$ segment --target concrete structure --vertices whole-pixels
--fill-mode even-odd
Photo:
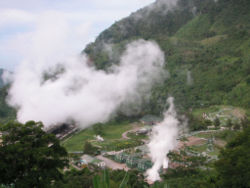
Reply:
[[[86,155],[86,154],[82,156],[81,159],[82,160],[86,162],[87,164],[92,163],[94,162],[95,158],[89,155]]]
[[[132,168],[136,168],[141,171],[145,171],[150,168],[151,168],[153,164],[149,158],[143,158],[144,153],[140,153],[142,152],[138,153],[130,154],[125,153],[121,153],[114,156],[115,161],[119,162],[120,163],[125,163],[128,167]],[[146,147],[145,145],[140,147],[142,148],[141,149],[145,147]]]
[[[77,166],[82,168],[86,168],[85,167],[89,165],[87,164],[93,164],[99,167],[104,168],[106,167],[106,163],[103,161],[97,158],[85,154],[85,156],[84,154],[78,162],[77,161]]]
[[[142,159],[138,161],[137,165],[137,169],[141,171],[145,171],[149,169],[153,166],[153,163],[148,159]]]
[[[128,154],[124,153],[120,153],[116,155],[115,155],[114,159],[116,159],[114,160],[121,163],[125,163],[127,159],[129,156]]]
[[[106,163],[102,161],[102,162],[97,163],[97,166],[101,168],[105,168],[106,167]]]
[[[102,137],[99,135],[95,136],[95,137],[98,142],[103,142],[104,141],[103,137]]]
[[[139,159],[137,155],[129,155],[126,161],[127,166],[131,168],[137,167],[137,165],[139,161]]]
[[[76,125],[70,124],[72,125],[68,124],[64,123],[64,124],[57,125],[47,129],[46,131],[45,129],[46,132],[54,134],[57,138],[61,140],[62,139],[75,132],[79,129],[78,128]]]

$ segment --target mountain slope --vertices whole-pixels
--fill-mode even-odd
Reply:
[[[0,123],[6,123],[11,120],[14,120],[16,116],[16,112],[15,109],[12,108],[7,105],[6,101],[7,97],[7,93],[8,89],[9,86],[5,86],[1,88],[0,89]]]
[[[7,93],[9,85],[6,85],[4,84],[2,76],[3,76],[4,69],[0,69],[0,123],[7,122],[10,120],[16,119],[15,118],[16,114],[15,110],[7,105],[6,101],[7,97]]]
[[[3,87],[4,83],[3,82],[3,78],[2,78],[4,70],[2,69],[0,69],[0,88]]]
[[[132,14],[128,17],[114,24],[108,29],[101,33],[94,43],[89,44],[84,51],[88,54],[95,64],[98,69],[106,69],[113,63],[118,63],[119,56],[127,43],[138,38],[157,41],[164,52],[166,57],[166,64],[165,68],[170,72],[171,77],[165,81],[163,85],[157,86],[153,89],[150,103],[145,106],[145,112],[159,113],[164,106],[166,97],[170,94],[174,96],[179,107],[184,109],[193,108],[198,108],[211,105],[220,104],[239,106],[250,109],[250,12],[250,1],[246,0],[219,0],[216,2],[213,0],[179,0],[174,7],[168,4],[169,0],[158,0],[157,2]]]

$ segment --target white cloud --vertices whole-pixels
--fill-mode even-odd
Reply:
[[[18,24],[24,24],[31,23],[35,21],[35,19],[34,15],[26,11],[14,9],[4,9],[6,10],[1,10],[0,15],[0,28],[6,26],[8,26]]]
[[[133,9],[135,7],[141,7],[151,3],[155,1],[153,0],[125,0],[127,1],[121,0],[110,0],[106,1],[102,0],[92,0],[93,4],[97,7],[99,7],[111,9],[117,8],[124,9]]]
[[[51,24],[61,25],[59,24],[65,24],[65,26],[68,30],[65,37],[68,44],[68,51],[79,53],[84,47],[88,43],[94,40],[97,35],[106,28],[116,21],[127,16],[132,12],[154,1],[155,0],[130,0],[126,1],[122,0],[111,0],[107,1],[103,0],[74,0],[70,1],[62,0],[57,0],[53,1],[47,0],[10,0],[6,1],[0,1],[0,26],[1,30],[0,37],[0,67],[8,67],[7,63],[17,64],[16,60],[19,59],[20,61],[24,58],[24,54],[28,51],[26,49],[31,45],[32,41],[31,35],[42,22],[43,18],[49,28]]]

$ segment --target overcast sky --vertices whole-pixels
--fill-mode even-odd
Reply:
[[[129,15],[133,12],[155,1],[153,0],[0,0],[0,68],[4,68],[13,71],[18,64],[26,57],[32,47],[33,38],[38,38],[39,32],[43,37],[40,39],[46,41],[44,47],[49,46],[49,44],[54,42],[51,33],[52,31],[54,35],[63,35],[64,42],[69,54],[79,53],[89,42],[94,41],[95,37],[102,31],[118,20]]]

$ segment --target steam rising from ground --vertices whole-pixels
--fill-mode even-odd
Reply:
[[[161,81],[164,76],[163,66],[165,61],[163,53],[155,42],[149,41],[139,40],[129,44],[121,57],[119,65],[113,65],[108,73],[96,69],[88,65],[89,61],[86,55],[79,57],[68,58],[55,63],[54,58],[50,59],[47,53],[40,55],[38,59],[32,58],[28,58],[17,70],[13,78],[13,83],[9,91],[9,104],[17,108],[18,112],[17,117],[19,121],[24,122],[29,120],[42,121],[47,127],[56,124],[74,120],[83,128],[95,123],[108,121],[109,119],[122,104],[128,104],[124,106],[133,106],[140,105],[142,97],[149,93],[153,85]]]
[[[170,96],[167,100],[167,101],[170,105],[168,110],[164,113],[164,120],[153,128],[151,140],[149,144],[148,145],[150,152],[150,156],[154,164],[152,168],[147,171],[147,179],[154,182],[155,181],[160,180],[159,171],[161,167],[166,168],[168,168],[168,159],[166,155],[167,155],[169,151],[174,149],[177,143],[178,131],[178,125],[181,123],[177,120],[176,115],[176,113],[174,105],[174,98]]]

